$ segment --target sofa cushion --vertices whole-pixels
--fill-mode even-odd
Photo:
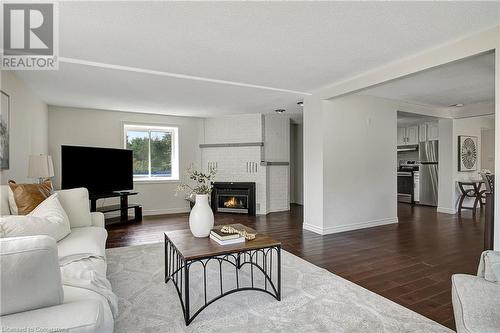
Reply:
[[[96,300],[80,300],[82,301],[71,302],[55,306],[38,309],[31,311],[18,313],[2,317],[2,330],[12,332],[76,332],[80,333],[87,332],[112,332],[112,330],[104,329],[104,310],[102,304]]]
[[[51,237],[58,241],[67,236],[71,231],[68,217],[57,199],[57,193],[55,193],[40,204],[31,212],[27,215],[15,215],[5,216],[0,218],[0,237],[14,237],[27,236],[46,235]]]
[[[484,333],[497,332],[500,325],[500,284],[489,282],[481,277],[462,274],[456,274],[452,276],[452,298],[457,330],[459,332],[480,332]]]
[[[58,241],[67,236],[71,232],[69,218],[58,199],[58,195],[59,194],[55,193],[38,205],[33,211],[28,214],[28,216],[37,217],[43,218],[51,222],[59,227],[58,234],[51,236]]]
[[[105,246],[107,235],[107,231],[101,227],[83,227],[72,229],[71,233],[65,238],[58,242],[58,249],[60,265],[64,265],[73,261],[91,257],[100,257],[105,258]]]
[[[71,228],[88,227],[92,225],[92,222],[90,212],[89,195],[87,189],[83,188],[77,188],[73,189],[65,190],[58,191],[58,198],[61,204],[65,210],[69,218],[70,222]]]
[[[14,181],[9,181],[9,186],[12,191],[15,203],[17,207],[17,214],[22,215],[26,215],[32,211],[36,207],[53,193],[52,181],[48,180],[40,184],[18,184]],[[11,207],[11,212],[15,212],[16,207]]]
[[[6,238],[0,240],[0,292],[1,298],[0,315],[4,315],[61,304],[63,300],[63,293],[60,270],[58,260],[56,243],[53,238],[46,236],[28,236],[30,237]]]

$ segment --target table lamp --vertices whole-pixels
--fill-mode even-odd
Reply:
[[[31,155],[29,159],[29,163],[28,178],[37,178],[39,183],[41,183],[45,180],[54,176],[54,171],[52,159],[50,155],[46,155],[40,154],[42,155]]]

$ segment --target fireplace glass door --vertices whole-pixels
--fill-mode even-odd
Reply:
[[[218,195],[218,211],[223,212],[248,213],[248,197],[249,196],[245,195],[221,194],[223,195]]]

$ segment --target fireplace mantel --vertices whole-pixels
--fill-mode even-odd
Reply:
[[[208,143],[200,144],[199,147],[202,148],[216,148],[237,147],[260,147],[264,146],[264,142],[244,142],[240,143]]]

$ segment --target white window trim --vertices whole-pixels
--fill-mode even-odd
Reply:
[[[162,177],[140,176],[136,177],[135,174],[133,179],[134,183],[159,183],[178,182],[180,181],[179,174],[179,167],[180,163],[179,156],[179,127],[177,126],[150,124],[152,125],[144,124],[123,123],[123,147],[127,149],[127,132],[130,131],[169,131],[173,133],[172,138],[171,165],[172,169],[172,173],[171,177]],[[151,174],[151,166],[149,163],[149,174]],[[149,148],[149,154],[151,154],[150,146]],[[149,156],[149,160],[151,161],[151,156]]]

